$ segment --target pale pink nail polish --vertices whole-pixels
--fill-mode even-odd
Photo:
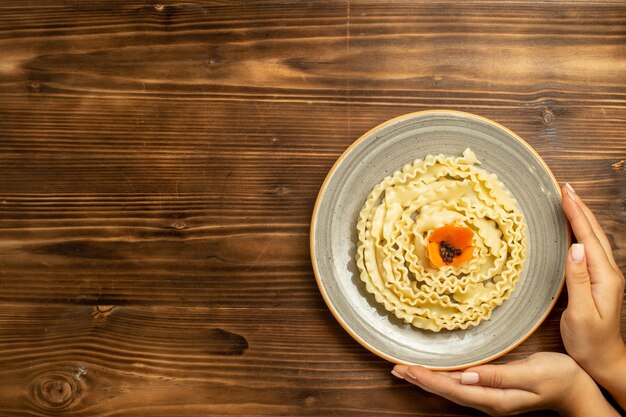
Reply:
[[[463,372],[461,375],[461,383],[464,384],[475,384],[479,382],[479,374],[475,372]]]
[[[404,377],[399,373],[394,370],[391,370],[391,374],[400,379],[404,379]]]
[[[583,259],[585,254],[584,247],[584,245],[580,243],[576,243],[571,246],[571,256],[572,260],[576,263],[580,263]]]
[[[572,186],[568,183],[565,184],[569,191],[570,191],[575,194],[576,193]]]

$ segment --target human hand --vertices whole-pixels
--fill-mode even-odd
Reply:
[[[396,365],[393,369],[393,374],[427,391],[441,396],[459,404],[476,408],[493,416],[511,415],[538,409],[553,409],[568,417],[585,416],[615,416],[619,415],[604,398],[599,389],[590,376],[581,369],[573,359],[564,354],[541,352],[522,360],[502,365],[484,365],[471,368],[463,372],[433,372],[419,366]]]
[[[562,188],[563,196],[563,208],[579,243],[571,246],[566,265],[566,282],[569,299],[567,308],[561,317],[561,334],[566,350],[597,382],[605,387],[623,407],[626,407],[626,351],[620,328],[624,289],[624,278],[614,259],[609,241],[592,213],[569,185]]]

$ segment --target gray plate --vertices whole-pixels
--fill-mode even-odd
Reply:
[[[560,205],[560,189],[550,170],[533,149],[513,132],[494,122],[476,115],[454,111],[426,111],[401,116],[382,124],[364,135],[345,151],[330,171],[318,195],[311,224],[311,254],[314,271],[321,292],[330,310],[349,334],[370,351],[394,363],[423,365],[433,369],[459,369],[491,360],[509,351],[521,343],[540,325],[554,305],[564,283],[564,266],[570,238],[566,221]],[[373,296],[366,292],[355,263],[357,216],[368,194],[382,179],[417,159],[430,154],[460,155],[467,146],[471,148],[482,163],[481,167],[497,175],[517,199],[526,218],[528,251],[522,275],[511,298],[494,310],[491,319],[467,330],[433,332],[421,330],[404,323],[376,303]]]

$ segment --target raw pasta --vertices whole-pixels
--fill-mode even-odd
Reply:
[[[497,177],[476,166],[480,162],[468,147],[461,157],[438,155],[419,160],[386,178],[372,189],[360,213],[357,224],[358,240],[356,262],[367,291],[375,296],[376,301],[399,318],[416,327],[437,332],[443,329],[466,329],[490,318],[493,309],[509,298],[520,276],[526,254],[525,222],[514,198]],[[472,240],[473,254],[472,259],[458,266],[445,265],[438,268],[432,266],[428,258],[426,248],[433,230],[448,225],[471,228],[474,233]]]

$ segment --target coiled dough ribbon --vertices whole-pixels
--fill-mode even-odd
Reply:
[[[521,274],[526,253],[525,224],[523,216],[514,198],[497,177],[476,166],[481,163],[468,147],[460,158],[442,155],[428,156],[387,177],[371,191],[360,213],[357,224],[358,240],[356,262],[367,291],[375,296],[376,301],[399,318],[416,327],[437,332],[443,329],[466,329],[490,318],[492,311],[510,297]],[[457,266],[447,265],[437,268],[430,265],[426,249],[432,231],[446,225],[466,227],[473,229],[473,255],[471,260]]]

